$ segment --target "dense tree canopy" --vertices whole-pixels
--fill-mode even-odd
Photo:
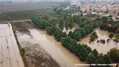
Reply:
[[[102,20],[98,17],[93,20],[88,17],[89,16],[73,15],[73,16],[69,14],[61,9],[55,9],[56,13],[56,15],[52,16],[54,15],[42,15],[40,18],[36,16],[34,16],[31,18],[32,22],[39,26],[39,28],[43,29],[47,29],[46,30],[49,35],[54,35],[54,36],[56,40],[61,42],[64,47],[65,47],[76,55],[80,58],[80,60],[84,61],[87,60],[89,64],[90,63],[108,63],[110,64],[112,60],[118,62],[116,61],[119,61],[114,59],[119,59],[117,55],[118,55],[118,51],[115,51],[115,53],[112,49],[107,55],[99,54],[98,53],[96,49],[92,50],[90,47],[85,44],[81,44],[76,42],[78,41],[82,38],[91,33],[95,28],[99,26],[99,21]],[[63,33],[62,31],[65,26],[67,30],[68,28],[72,29],[73,28],[73,24],[74,22],[78,24],[79,24],[80,28],[75,29],[72,33],[72,31],[69,32],[68,37],[67,35],[64,31]],[[103,25],[99,27],[102,29],[113,31],[113,29],[118,29],[118,23],[116,26],[115,24],[111,26],[110,26],[107,24],[101,24]],[[112,22],[110,18],[109,20],[108,17],[105,21],[105,17],[101,19],[104,21],[102,22],[110,23]],[[59,28],[55,25],[53,25],[53,22],[59,22]],[[96,33],[92,33],[92,38],[93,38],[94,34],[97,38]],[[62,18],[62,19],[59,18],[63,17]],[[110,58],[111,56],[111,59]]]
[[[54,33],[57,29],[55,26],[50,26],[46,28],[46,30],[49,35],[53,35]]]
[[[59,27],[62,31],[64,27],[64,24],[63,19],[60,19],[59,26]]]
[[[113,48],[107,53],[110,55],[112,61],[115,62],[119,62],[119,49]]]
[[[96,32],[92,32],[91,37],[90,35],[90,40],[93,41],[97,38],[98,38],[98,36]]]
[[[92,54],[89,54],[87,58],[88,63],[91,63],[89,64],[94,63],[95,63],[97,58]]]

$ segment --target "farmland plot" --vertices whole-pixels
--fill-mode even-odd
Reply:
[[[19,51],[15,38],[13,33],[11,24],[0,24],[0,67],[24,67],[24,65]]]

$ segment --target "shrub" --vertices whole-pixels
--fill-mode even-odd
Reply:
[[[88,63],[90,63],[91,64],[96,62],[96,58],[93,54],[89,54],[87,58]]]
[[[24,48],[20,48],[20,54],[23,55],[25,54],[25,49]]]
[[[112,38],[113,38],[114,34],[115,33],[110,33],[109,37]]]
[[[113,62],[119,62],[119,49],[113,48],[107,53],[110,55],[110,56]]]

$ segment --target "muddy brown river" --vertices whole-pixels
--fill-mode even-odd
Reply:
[[[22,47],[29,47],[29,45],[23,45],[27,43],[28,44],[34,44],[38,45],[37,48],[39,46],[43,48],[57,63],[62,67],[79,67],[74,65],[76,64],[83,64],[87,62],[81,62],[77,56],[76,56],[65,48],[66,47],[63,47],[61,43],[55,40],[54,36],[51,36],[46,33],[46,31],[44,31],[37,29],[29,29],[30,33],[30,35],[19,33],[21,32],[17,32],[18,39]]]
[[[90,38],[90,34],[85,37],[86,38],[80,39],[82,40],[77,43],[86,44],[89,46],[93,49],[98,49],[96,50],[100,53],[106,54],[109,50],[110,51],[111,48],[118,48],[119,50],[119,43],[115,43],[111,38],[109,42],[107,42],[107,39],[109,39],[109,32],[104,31],[99,29],[100,28],[96,28],[94,31],[97,33],[98,37],[94,42],[89,43]],[[105,40],[105,44],[99,43],[97,43],[97,40],[101,40],[101,39]]]

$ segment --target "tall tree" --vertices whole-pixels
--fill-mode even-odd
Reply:
[[[69,26],[69,17],[67,17],[66,19],[65,26],[67,30]]]
[[[91,63],[89,64],[94,63],[96,62],[96,58],[93,54],[89,54],[87,58],[88,63]]]
[[[109,55],[107,54],[103,56],[105,57],[104,58],[105,64],[111,64],[111,59]]]
[[[75,38],[78,42],[82,37],[81,34],[78,30],[77,32],[74,32],[74,40]]]
[[[64,27],[64,24],[63,19],[60,19],[59,26],[59,27],[62,31]]]
[[[74,18],[70,17],[69,26],[71,30],[73,27],[73,19]]]

